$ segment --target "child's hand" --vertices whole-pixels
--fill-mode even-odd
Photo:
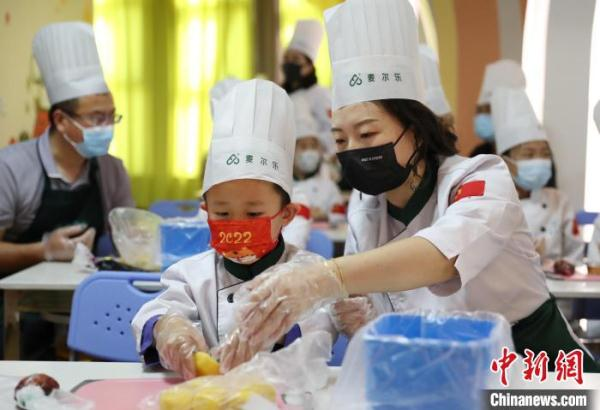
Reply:
[[[330,309],[336,329],[351,338],[362,326],[376,318],[377,314],[369,297],[363,296],[358,296],[340,300],[332,304]]]
[[[154,335],[156,347],[159,354],[160,361],[163,367],[181,374],[187,380],[196,377],[196,368],[194,358],[194,353],[198,351],[206,352],[208,349],[202,333],[196,328],[190,320],[178,314],[167,314],[159,319],[154,328]]]

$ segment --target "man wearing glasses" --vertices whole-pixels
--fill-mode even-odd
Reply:
[[[134,206],[128,176],[120,160],[107,154],[113,135],[113,128],[122,118],[116,114],[112,96],[104,80],[92,28],[89,24],[77,22],[50,24],[37,33],[33,42],[33,53],[41,72],[51,105],[49,116],[51,125],[39,139],[18,144],[0,150],[0,277],[46,260],[71,261],[77,243],[82,243],[92,250],[99,237],[108,231],[107,216],[111,209],[121,206]]]

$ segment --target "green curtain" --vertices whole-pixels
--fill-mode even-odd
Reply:
[[[123,122],[117,126],[111,152],[123,160],[131,178],[134,197],[139,207],[146,207],[158,199],[183,199],[196,197],[201,187],[202,166],[210,141],[211,125],[209,91],[216,81],[228,76],[245,79],[253,77],[253,0],[94,0],[94,24],[104,71],[114,96],[117,109],[124,117]]]

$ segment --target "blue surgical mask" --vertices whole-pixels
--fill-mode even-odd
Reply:
[[[521,188],[527,191],[535,191],[543,188],[549,181],[552,175],[552,163],[550,159],[532,159],[530,160],[523,160],[515,161],[518,170],[517,175],[514,179],[517,185]]]
[[[65,135],[66,140],[71,143],[78,153],[85,158],[91,158],[103,156],[107,154],[113,137],[113,125],[105,125],[85,128],[75,121],[76,120],[70,119],[82,132],[84,140],[80,143],[75,143],[72,141]]]
[[[485,113],[480,113],[475,115],[474,120],[474,126],[475,132],[480,138],[486,142],[494,142],[494,128],[491,116],[491,114]]]

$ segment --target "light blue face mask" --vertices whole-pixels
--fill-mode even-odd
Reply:
[[[516,163],[518,171],[517,175],[514,179],[517,185],[521,188],[527,191],[535,191],[544,187],[550,179],[552,175],[552,163],[550,159],[533,159],[529,160],[525,160],[513,161]]]
[[[113,125],[105,125],[85,128],[72,119],[71,120],[82,132],[84,140],[80,143],[75,143],[72,141],[65,135],[66,140],[71,143],[78,153],[85,158],[90,158],[99,157],[107,154],[113,137]]]
[[[475,132],[480,138],[486,142],[494,142],[494,130],[493,123],[491,118],[491,114],[485,113],[480,113],[475,115],[474,120],[474,126]]]

